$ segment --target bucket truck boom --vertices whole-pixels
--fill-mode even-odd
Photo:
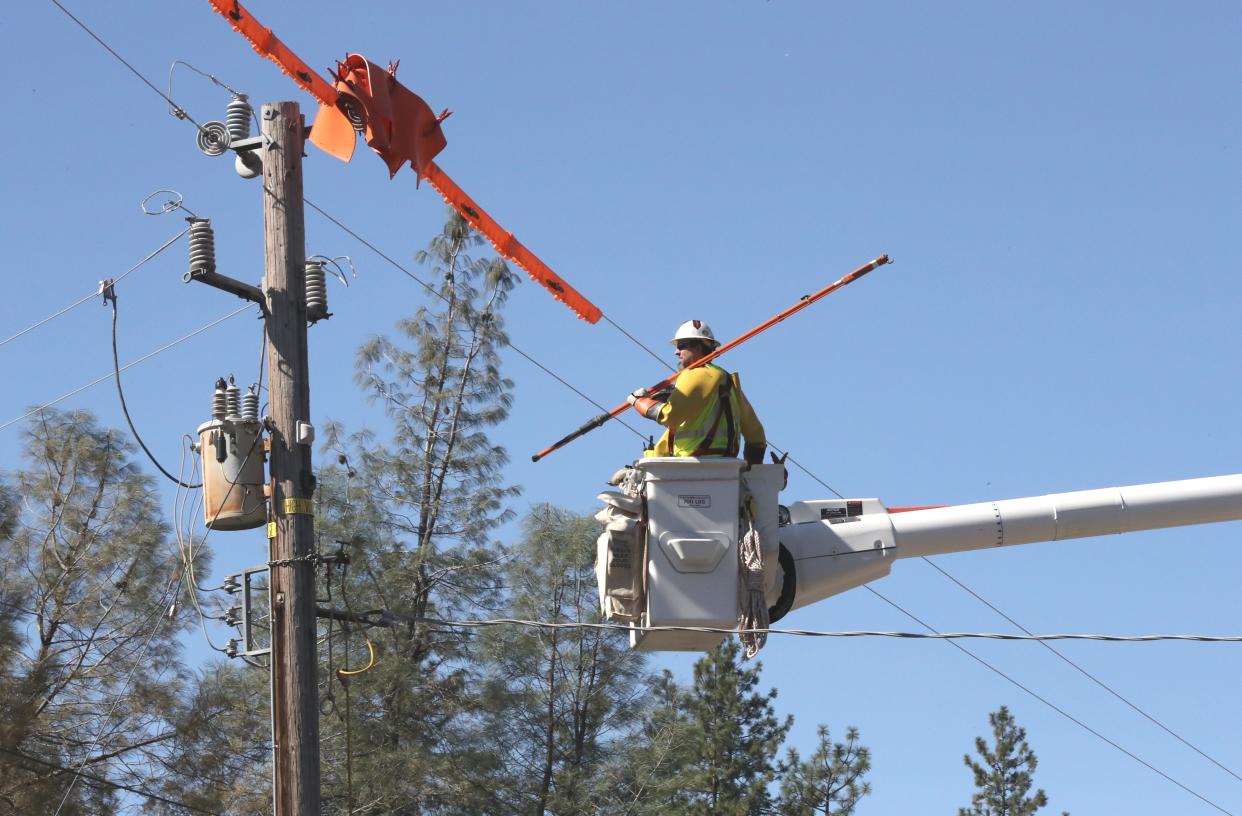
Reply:
[[[888,575],[896,559],[1242,519],[1242,474],[1079,491],[891,513],[876,499],[797,501],[784,508],[777,503],[784,477],[782,465],[758,465],[743,474],[740,460],[648,457],[634,466],[643,476],[645,559],[645,599],[637,623],[642,626],[736,627],[738,606],[738,496],[754,496],[752,511],[761,534],[767,598],[773,623],[786,613]],[[645,631],[635,627],[630,640],[635,648],[649,650],[710,650],[724,637],[719,633],[684,631]],[[607,531],[601,538],[598,564],[602,601],[607,594],[605,567],[612,556]]]

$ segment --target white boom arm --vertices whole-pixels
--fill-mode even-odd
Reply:
[[[887,574],[894,559],[975,550],[979,549],[1242,519],[1242,475],[1224,476],[1063,493],[956,506],[889,513],[875,500],[798,503],[790,507],[792,523],[780,529],[780,541],[790,552],[796,576],[796,591],[791,608],[800,607]]]

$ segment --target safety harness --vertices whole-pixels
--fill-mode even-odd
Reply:
[[[739,436],[733,407],[734,385],[733,376],[716,367],[724,373],[724,377],[716,392],[715,415],[704,434],[701,445],[685,455],[696,457],[711,456],[736,457],[739,451]],[[713,446],[722,422],[725,426],[724,447]],[[668,434],[669,440],[668,444],[670,452],[675,450],[676,430],[669,427]]]

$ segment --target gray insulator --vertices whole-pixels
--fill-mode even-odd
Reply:
[[[200,126],[196,141],[199,148],[203,153],[209,156],[215,156],[222,155],[230,146],[232,140],[228,128],[224,123],[216,121],[209,121]]]
[[[214,273],[216,268],[214,248],[214,232],[209,219],[193,217],[188,219],[190,223],[189,234],[190,275],[206,273]]]
[[[241,398],[241,416],[243,420],[253,422],[258,420],[259,400],[258,388],[257,384],[252,384]]]
[[[327,304],[327,295],[324,264],[323,260],[308,259],[305,264],[305,282],[307,319],[311,324],[328,317]]]
[[[227,413],[228,404],[227,403],[226,384],[224,378],[219,378],[216,383],[212,401],[212,417],[216,420],[223,420]]]
[[[227,417],[232,418],[240,417],[240,389],[236,384],[231,374],[225,391],[227,404]]]
[[[245,95],[239,95],[229,102],[226,112],[226,125],[233,143],[249,138],[252,113],[252,107]]]

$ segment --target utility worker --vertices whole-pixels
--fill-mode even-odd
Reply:
[[[710,327],[701,320],[690,320],[680,326],[672,340],[683,371],[669,392],[651,394],[645,389],[638,389],[627,400],[639,413],[665,426],[666,430],[648,456],[734,457],[739,453],[739,437],[745,437],[744,458],[748,464],[762,464],[766,446],[764,429],[741,388],[737,374],[731,374],[713,363],[690,368],[719,345]]]

